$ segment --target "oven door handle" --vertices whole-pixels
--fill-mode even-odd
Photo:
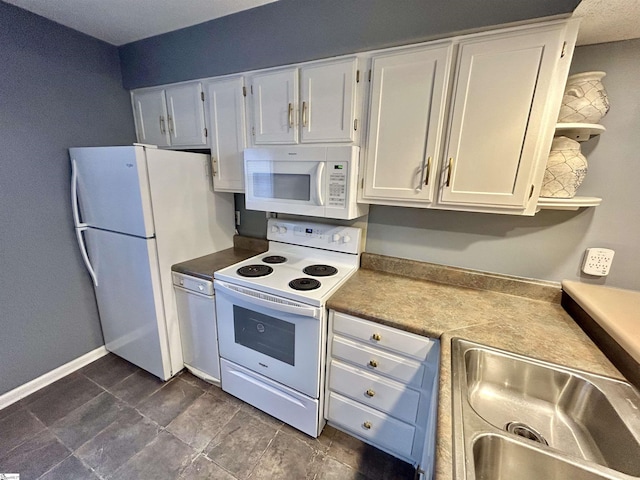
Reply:
[[[321,315],[321,308],[299,304],[286,300],[289,303],[282,303],[268,300],[267,297],[271,297],[271,295],[258,292],[254,293],[261,296],[259,297],[252,294],[254,291],[246,289],[217,280],[214,283],[217,294],[223,294],[249,303],[276,311],[320,319]]]

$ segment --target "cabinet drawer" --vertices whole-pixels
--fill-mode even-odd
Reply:
[[[333,331],[337,333],[341,333],[362,341],[370,345],[383,347],[417,359],[421,361],[425,360],[434,343],[434,341],[424,337],[399,330],[376,323],[364,320],[334,311],[333,322]]]
[[[397,356],[391,353],[387,352],[355,342],[346,338],[334,335],[332,342],[332,357],[336,357],[352,363],[356,366],[370,372],[373,372],[388,376],[403,383],[415,386],[420,387],[422,383],[424,372],[424,365],[414,360]]]
[[[380,446],[395,452],[405,457],[411,457],[415,427],[390,417],[389,416],[332,392],[329,397],[328,419],[376,445]]]
[[[404,385],[361,370],[332,359],[330,366],[329,381],[329,388],[334,391],[345,395],[359,402],[375,408],[407,422],[414,423],[416,419],[420,395],[418,391],[408,388]]]

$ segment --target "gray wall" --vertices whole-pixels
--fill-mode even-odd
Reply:
[[[583,144],[582,151],[589,160],[589,172],[577,195],[602,197],[603,201],[600,207],[582,209],[576,212],[542,211],[533,218],[375,206],[371,208],[366,251],[382,254],[506,274],[557,281],[569,279],[590,283],[640,290],[640,158],[640,89],[637,82],[640,77],[640,40],[632,40],[576,48],[571,73],[595,70],[607,71],[604,81],[611,104],[611,111],[601,122],[607,129],[606,133]],[[579,270],[586,247],[606,247],[616,251],[610,275],[602,278],[583,276]]]
[[[103,342],[91,281],[82,264],[74,236],[70,207],[68,146],[124,144],[134,141],[135,137],[129,98],[121,83],[118,53],[116,48],[0,1],[0,198],[0,395],[100,346]]]
[[[420,41],[444,36],[448,33],[466,31],[495,25],[572,12],[580,0],[313,0],[281,0],[260,7],[173,32],[131,43],[120,48],[124,86],[129,89],[258,69]]]

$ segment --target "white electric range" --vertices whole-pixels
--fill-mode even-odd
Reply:
[[[270,241],[268,251],[214,273],[219,345],[221,360],[222,389],[300,430],[314,437],[319,435],[325,423],[322,413],[323,403],[324,364],[326,352],[327,319],[326,300],[358,269],[360,260],[361,230],[357,228],[287,220],[269,219],[267,237]]]

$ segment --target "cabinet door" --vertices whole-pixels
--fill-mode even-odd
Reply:
[[[523,209],[533,192],[533,172],[540,155],[539,141],[545,131],[545,110],[556,67],[561,57],[564,30],[562,26],[547,27],[462,41],[459,48],[456,83],[452,98],[450,131],[447,144],[440,203],[491,206]]]
[[[268,144],[297,144],[298,133],[297,118],[298,69],[291,69],[261,73],[252,77],[251,86],[253,114],[253,143],[257,145]]]
[[[365,171],[364,199],[379,199],[383,202],[397,200],[421,206],[432,201],[436,177],[435,173],[439,158],[444,116],[446,81],[449,74],[452,49],[450,44],[441,45],[393,54],[374,57],[372,67],[372,85]]]
[[[324,142],[350,142],[354,141],[356,110],[356,81],[357,61],[356,57],[335,62],[306,66],[301,69],[301,143]]]
[[[171,139],[171,146],[206,146],[206,136],[204,120],[204,103],[202,95],[202,88],[200,82],[192,83],[171,86],[166,88],[167,109],[169,114],[168,119],[168,127]]]
[[[170,142],[164,89],[155,89],[151,90],[134,91],[132,95],[136,129],[138,142],[148,144],[163,146],[168,146]]]
[[[246,132],[245,99],[243,93],[244,81],[243,76],[206,82],[205,89],[207,102],[208,124],[210,128],[210,141],[214,180],[214,191],[244,192],[244,176],[243,151],[246,147]]]

